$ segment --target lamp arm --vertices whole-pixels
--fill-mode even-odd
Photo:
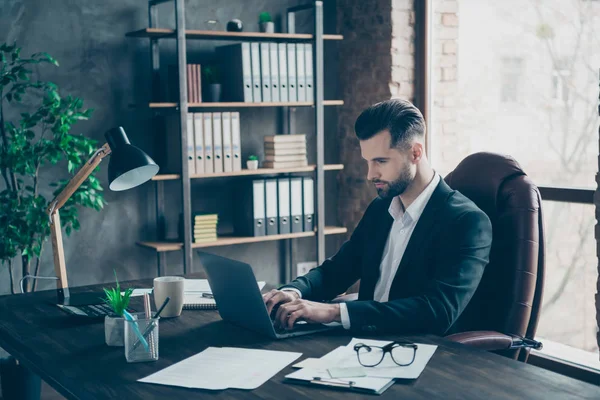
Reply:
[[[107,142],[101,147],[100,147],[80,169],[77,173],[68,183],[58,195],[50,202],[46,212],[49,216],[58,211],[89,176],[105,157],[111,153],[111,150]]]
[[[68,183],[63,189],[50,203],[46,211],[50,219],[50,227],[55,271],[57,278],[57,298],[59,303],[63,303],[70,296],[63,245],[59,210],[88,177],[101,162],[104,157],[108,156],[111,152],[110,146],[106,143],[94,153],[90,159],[84,164],[73,178]]]

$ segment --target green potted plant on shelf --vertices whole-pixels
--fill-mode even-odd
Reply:
[[[259,14],[259,22],[260,30],[261,32],[270,33],[274,33],[274,23],[270,14],[271,13],[265,12],[263,12]]]
[[[259,161],[258,162],[258,157],[255,155],[250,155],[247,160],[246,165],[247,163],[247,169],[251,170],[255,170],[258,169]]]
[[[202,80],[205,91],[205,101],[210,102],[219,102],[221,98],[221,86],[219,68],[215,65],[208,65],[202,68],[203,80]]]
[[[109,289],[104,288],[105,296],[104,302],[109,305],[114,314],[105,316],[104,327],[105,325],[105,341],[108,346],[124,346],[124,338],[125,320],[124,313],[129,305],[130,299],[133,289],[129,288],[122,292],[115,272],[116,287]]]

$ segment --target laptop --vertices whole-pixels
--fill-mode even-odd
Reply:
[[[251,266],[245,263],[199,251],[198,253],[201,263],[205,270],[220,316],[224,320],[245,328],[268,336],[276,339],[280,339],[319,332],[332,329],[342,324],[309,324],[303,321],[297,322],[292,330],[276,329],[268,312]]]

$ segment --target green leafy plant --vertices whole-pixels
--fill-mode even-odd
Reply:
[[[259,15],[259,22],[261,23],[272,22],[272,18],[269,12],[261,12]]]
[[[219,71],[217,67],[213,65],[210,65],[203,67],[203,72],[204,80],[203,82],[207,84],[216,84],[220,83],[220,76]]]
[[[258,160],[258,157],[255,155],[250,155],[248,158],[248,160]]]
[[[83,100],[70,96],[63,97],[54,83],[32,79],[32,67],[38,64],[48,64],[58,67],[58,62],[47,53],[36,53],[27,58],[21,57],[21,48],[3,43],[0,47],[0,173],[2,177],[0,184],[0,265],[8,267],[11,293],[14,293],[13,263],[20,258],[23,277],[30,274],[32,261],[35,260],[34,276],[38,274],[43,245],[50,234],[50,224],[46,210],[51,199],[44,197],[55,187],[52,198],[67,185],[68,179],[53,178],[55,174],[42,173],[45,168],[64,162],[69,175],[74,175],[82,164],[92,155],[98,145],[95,140],[69,133],[74,124],[91,116],[92,110],[83,108]],[[60,213],[62,225],[67,235],[80,228],[76,206],[80,205],[98,210],[102,209],[105,204],[99,179],[92,174],[65,204]],[[26,281],[25,291],[35,290],[35,282]],[[10,121],[8,116],[20,116]]]
[[[133,291],[133,288],[128,288],[122,294],[121,290],[120,285],[117,278],[116,271],[114,271],[115,278],[116,282],[116,288],[108,289],[104,288],[104,290],[106,297],[104,300],[106,304],[110,306],[113,311],[115,315],[122,317],[124,312],[127,308],[129,304],[131,295]]]

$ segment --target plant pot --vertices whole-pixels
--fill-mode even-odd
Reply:
[[[209,102],[220,102],[221,100],[221,84],[209,84],[207,88],[207,92],[206,94],[207,96],[206,101]]]
[[[260,31],[266,33],[274,33],[274,22],[270,21],[271,22],[262,22],[259,24],[260,28]]]
[[[247,160],[246,165],[247,163],[247,169],[250,170],[254,170],[258,169],[258,160]]]
[[[22,365],[18,364],[12,356],[8,358],[0,360],[0,376],[1,394],[3,400],[40,400],[41,394],[41,378]]]
[[[105,341],[108,346],[124,346],[124,323],[125,319],[122,317],[116,317],[107,315],[104,322],[105,334]]]

